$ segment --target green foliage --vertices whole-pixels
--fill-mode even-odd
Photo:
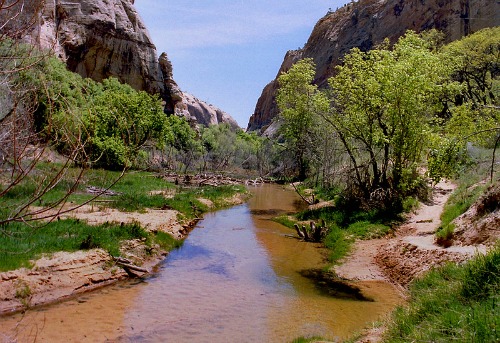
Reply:
[[[223,124],[219,125],[212,125],[202,131],[202,140],[206,153],[204,159],[205,163],[208,163],[208,170],[217,171],[225,169],[230,165],[232,165],[238,146],[235,144],[237,139],[236,132],[233,132],[228,124]]]
[[[447,225],[439,227],[435,235],[436,237],[436,243],[441,246],[446,247],[447,247],[451,246],[453,237],[454,237],[455,225],[451,223],[447,224]]]
[[[154,139],[160,149],[173,140],[167,120],[162,109],[161,103],[157,96],[152,96],[142,91],[137,91],[113,78],[106,79],[99,83],[81,77],[67,70],[64,64],[55,58],[48,58],[44,70],[40,72],[38,83],[41,90],[41,106],[37,114],[37,121],[49,139],[56,143],[60,151],[68,155],[77,154],[75,158],[82,163],[91,162],[95,165],[113,169],[118,169],[132,166],[140,151],[145,145]]]
[[[485,256],[479,256],[469,263],[465,271],[464,279],[462,286],[461,294],[465,299],[469,299],[473,301],[483,300],[492,297],[497,297],[500,290],[500,248],[497,248],[487,255]]]
[[[453,67],[452,78],[462,84],[461,92],[455,97],[449,97],[443,99],[449,109],[449,115],[445,122],[440,124],[444,127],[441,137],[435,139],[435,143],[431,152],[429,162],[429,172],[432,179],[437,181],[442,177],[456,176],[457,172],[468,162],[464,153],[467,144],[473,144],[477,146],[492,147],[500,132],[500,111],[498,107],[500,103],[500,53],[500,27],[484,29],[445,46],[442,53]]]
[[[187,189],[183,189],[182,192],[176,194],[173,198],[165,199],[165,203],[168,208],[174,209],[180,212],[188,218],[195,218],[204,212],[211,210],[204,204],[197,199],[201,198],[210,200],[214,203],[215,209],[227,206],[226,200],[236,194],[244,192],[244,186],[220,186],[218,187],[206,186],[203,187]]]
[[[286,171],[290,164],[287,159],[292,155],[302,177],[310,175],[309,184],[331,187],[343,197],[344,206],[359,209],[379,208],[386,211],[402,211],[402,201],[410,195],[424,199],[428,193],[426,180],[421,171],[422,163],[427,162],[427,175],[434,182],[447,178],[455,177],[473,162],[470,155],[471,147],[492,147],[496,144],[500,128],[499,93],[500,29],[494,28],[480,31],[444,47],[442,34],[432,31],[419,34],[409,31],[392,46],[387,42],[368,52],[354,49],[344,57],[343,64],[337,67],[337,74],[329,80],[329,89],[322,91],[312,84],[315,77],[314,64],[310,58],[299,61],[290,70],[279,77],[280,88],[277,97],[282,126],[281,131],[285,149],[281,156],[282,168]],[[331,132],[323,132],[326,126]]]
[[[174,238],[169,234],[161,231],[159,231],[152,237],[151,235],[149,238],[149,245],[152,245],[152,243],[156,243],[157,244],[163,249],[166,251],[170,251],[181,246],[183,242]]]
[[[292,343],[305,343],[316,342],[322,340],[322,338],[318,336],[313,336],[315,337],[307,337],[309,338],[304,337],[300,337],[293,340]]]
[[[456,218],[467,211],[471,205],[475,202],[484,191],[486,186],[482,185],[469,185],[468,182],[460,185],[452,194],[445,205],[443,211],[441,215],[441,226],[445,226],[452,222]]]
[[[151,139],[155,139],[160,147],[165,145],[165,140],[167,128],[167,121],[162,109],[161,103],[157,96],[152,96],[143,91],[137,92],[127,85],[121,84],[117,79],[111,78],[103,81],[101,91],[96,92],[92,99],[94,106],[87,112],[83,119],[88,133],[91,146],[89,150],[91,157],[101,165],[111,168],[117,168],[130,167],[139,150]]]
[[[5,271],[30,266],[30,261],[39,257],[44,253],[52,253],[60,251],[72,252],[84,248],[103,248],[113,255],[118,256],[120,241],[138,238],[148,238],[149,234],[136,224],[125,225],[113,224],[98,226],[91,226],[77,220],[63,220],[54,222],[35,230],[20,223],[10,223],[0,229],[0,259],[1,263],[0,270]]]
[[[359,221],[350,225],[346,230],[357,238],[364,240],[380,238],[385,236],[391,232],[391,228],[388,226],[383,224],[373,223],[369,221]]]
[[[459,216],[467,211],[471,205],[475,202],[484,191],[485,187],[483,186],[471,186],[467,184],[462,184],[452,194],[445,205],[441,217],[441,223],[436,233],[437,242],[446,242],[453,238],[453,235],[455,227],[452,221]]]
[[[348,254],[351,248],[354,241],[352,238],[347,235],[345,231],[341,229],[336,225],[330,225],[328,233],[323,242],[326,248],[330,250],[329,256],[328,258],[331,263],[336,263]]]
[[[240,168],[247,169],[262,170],[263,166],[263,151],[265,138],[257,136],[255,133],[247,133],[239,129],[235,131],[231,128],[229,124],[220,124],[218,125],[212,125],[207,128],[202,128],[202,142],[204,149],[203,163],[202,170],[217,171],[228,170]]]
[[[492,27],[483,29],[473,34],[451,43],[444,48],[445,52],[454,59],[455,65],[454,77],[466,86],[465,92],[462,93],[462,102],[469,101],[477,108],[477,105],[497,104],[500,100],[499,96],[500,86],[500,27]]]
[[[456,138],[438,136],[434,136],[430,143],[427,161],[427,168],[428,166],[427,174],[434,183],[438,183],[443,178],[455,178],[459,172],[468,162],[468,157],[464,148],[464,145],[459,143]]]
[[[367,198],[377,188],[391,188],[404,194],[410,194],[414,191],[411,181],[415,174],[417,164],[421,161],[430,132],[430,124],[434,114],[442,111],[443,107],[438,100],[443,93],[454,94],[459,90],[458,86],[450,80],[451,69],[444,58],[435,52],[435,48],[424,38],[410,31],[397,42],[391,50],[387,45],[365,53],[356,48],[344,57],[344,65],[337,67],[338,74],[329,80],[333,106],[327,121],[334,127],[353,166],[352,180],[363,196]]]
[[[405,197],[407,198],[403,199],[402,205],[402,209],[404,213],[409,213],[417,209],[419,205],[419,202],[417,198],[413,197]]]
[[[287,215],[283,215],[273,218],[273,222],[274,221],[281,224],[282,225],[291,229],[294,228],[294,224],[297,222],[293,219],[289,217],[291,216]]]
[[[497,247],[485,256],[479,256],[462,266],[450,264],[427,273],[424,277],[413,282],[410,289],[411,300],[408,306],[399,308],[395,313],[393,322],[384,341],[391,342],[426,341],[443,342],[447,341],[470,342],[496,342],[500,340],[500,333],[498,329],[500,322],[500,307],[498,303],[498,297],[500,285],[500,249]]]
[[[319,119],[319,114],[328,110],[328,100],[324,94],[318,90],[317,86],[312,83],[315,75],[315,64],[311,58],[299,61],[287,72],[279,76],[278,80],[280,87],[277,94],[276,99],[280,112],[281,126],[279,131],[283,136],[285,141],[286,149],[291,152],[298,169],[298,176],[300,180],[304,180],[307,175],[317,137],[317,133],[321,129],[317,126]]]

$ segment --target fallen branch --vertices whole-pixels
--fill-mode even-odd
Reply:
[[[116,264],[124,268],[127,272],[132,271],[144,273],[148,273],[150,272],[146,269],[133,264],[130,260],[120,257],[115,257]]]

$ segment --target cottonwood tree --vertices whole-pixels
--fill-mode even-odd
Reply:
[[[328,107],[328,99],[323,93],[319,91],[317,86],[313,84],[315,73],[315,65],[312,59],[308,58],[299,61],[287,72],[278,77],[279,87],[276,98],[280,114],[281,124],[279,132],[284,139],[285,149],[292,154],[296,166],[298,170],[298,176],[299,180],[305,180],[309,172],[312,155],[317,142],[316,139],[318,130],[319,118],[319,114],[327,111]]]
[[[463,85],[462,91],[454,98],[448,100],[449,116],[443,124],[443,136],[436,140],[430,155],[429,166],[430,176],[436,181],[443,177],[452,177],[463,164],[467,162],[466,149],[467,144],[472,144],[489,148],[493,147],[491,162],[490,180],[493,181],[496,148],[500,140],[500,27],[487,28],[449,44],[443,48],[442,54],[453,67],[452,78]]]
[[[417,166],[422,159],[428,140],[434,115],[442,111],[442,103],[438,100],[445,94],[452,94],[458,92],[459,88],[456,83],[450,82],[451,67],[434,50],[428,40],[412,32],[409,32],[390,49],[388,43],[376,49],[366,52],[354,49],[344,57],[343,65],[337,67],[337,74],[329,80],[331,108],[325,119],[334,129],[349,159],[351,171],[350,184],[352,194],[362,199],[368,200],[378,197],[384,202],[397,201],[401,194],[410,192],[416,187],[418,180]]]

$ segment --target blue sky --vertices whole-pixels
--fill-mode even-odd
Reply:
[[[166,51],[173,65],[174,78],[183,91],[191,93],[197,97],[222,109],[234,117],[242,128],[246,128],[248,120],[265,85],[275,78],[287,50],[301,48],[306,42],[316,22],[327,13],[330,8],[334,10],[349,1],[345,0],[210,0],[136,0],[135,5],[146,25],[159,53]]]

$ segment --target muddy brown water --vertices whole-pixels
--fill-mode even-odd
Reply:
[[[300,336],[320,336],[332,340],[347,337],[380,318],[402,301],[398,293],[390,284],[382,282],[363,282],[358,284],[365,295],[372,298],[372,302],[333,298],[320,291],[313,281],[302,276],[301,271],[324,267],[326,253],[320,245],[302,242],[292,237],[293,232],[269,219],[279,214],[296,211],[300,203],[294,192],[275,185],[265,185],[251,189],[255,196],[246,204],[206,215],[180,248],[169,255],[156,274],[145,280],[124,282],[57,304],[0,319],[0,341],[37,342],[289,342]]]

